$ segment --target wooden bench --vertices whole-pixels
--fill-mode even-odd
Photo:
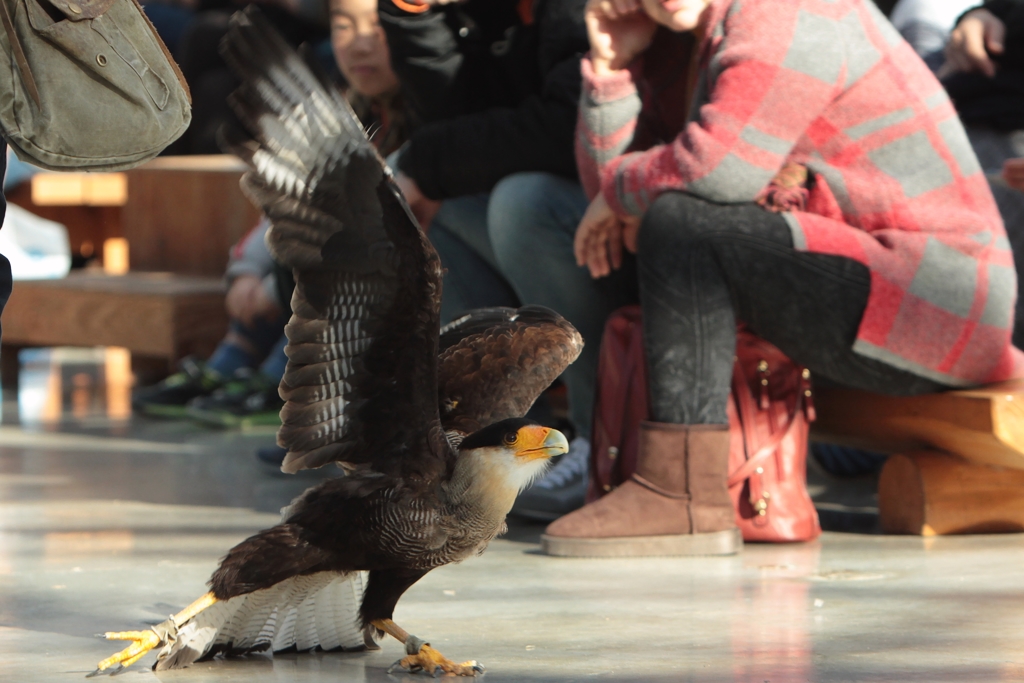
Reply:
[[[223,337],[227,327],[223,282],[218,278],[135,272],[117,276],[77,271],[62,280],[17,281],[2,318],[2,349],[0,353],[0,371],[4,387],[16,388],[19,367],[17,352],[20,348],[36,346],[117,346],[127,348],[132,354],[134,366],[162,369],[165,373],[183,356],[191,354],[207,357]]]
[[[211,156],[159,157],[127,173],[127,200],[122,210],[123,237],[128,240],[131,268],[149,271],[164,271],[221,277],[226,267],[230,248],[257,224],[261,214],[242,193],[238,182],[247,167],[234,156]]]
[[[61,173],[41,172],[6,193],[8,201],[44,218],[58,222],[67,227],[72,256],[87,259],[100,254],[105,240],[122,236],[122,208],[127,201],[127,176],[123,173]]]
[[[39,173],[8,195],[9,201],[43,217],[67,225],[73,255],[87,258],[101,255],[104,242],[112,237],[128,239],[132,268],[148,271],[163,271],[220,277],[224,272],[230,248],[259,221],[259,212],[241,192],[239,181],[246,168],[240,160],[228,155],[159,157],[135,169],[121,173]]]
[[[883,532],[927,535],[1024,531],[1024,379],[981,388],[915,397],[882,396],[854,390],[818,388],[815,398],[818,416],[811,438],[892,454],[879,479],[879,512]]]

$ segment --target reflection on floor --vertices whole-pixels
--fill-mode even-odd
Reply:
[[[17,411],[6,420],[28,426],[58,423],[72,420],[80,423],[95,423],[98,418],[110,424],[127,421],[131,414],[130,400],[132,381],[129,352],[124,348],[94,348],[27,349],[20,352],[22,387],[17,398]]]
[[[817,681],[938,682],[1024,681],[1024,537],[1017,535],[928,539],[828,533],[816,544],[749,546],[732,558],[613,560],[559,560],[537,554],[538,526],[516,525],[481,557],[431,573],[405,595],[395,619],[457,660],[476,658],[488,665],[487,681],[668,681],[770,683]],[[21,395],[4,398],[0,443],[0,681],[78,681],[113,649],[90,634],[159,621],[200,595],[219,557],[237,540],[276,521],[279,509],[309,485],[334,474],[330,470],[289,477],[259,469],[251,451],[273,440],[273,429],[243,433],[211,431],[188,423],[132,419],[129,413],[130,372],[127,356],[114,350],[24,351]],[[163,681],[417,681],[423,677],[386,675],[387,666],[402,654],[396,642],[385,642],[383,653],[284,655],[202,663],[184,671],[158,674]],[[154,680],[149,657],[134,668],[128,680]],[[840,486],[819,477],[819,496]]]

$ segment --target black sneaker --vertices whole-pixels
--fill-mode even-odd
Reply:
[[[209,396],[199,397],[189,402],[186,412],[189,417],[212,426],[231,428],[245,428],[257,426],[272,426],[280,424],[280,409],[284,405],[278,394],[278,384],[259,372],[244,367],[235,373],[231,380]]]
[[[835,476],[842,477],[854,477],[879,474],[882,468],[888,459],[888,455],[860,449],[832,444],[818,442],[811,444],[810,449],[812,456],[825,471]]]
[[[288,452],[285,448],[275,445],[271,446],[261,447],[256,450],[256,458],[262,465],[279,473],[284,460]]]
[[[590,445],[588,440],[578,436],[571,441],[569,451],[559,459],[546,475],[518,496],[510,512],[517,517],[537,521],[550,522],[583,506],[589,482],[588,477],[590,453]]]
[[[190,356],[183,359],[179,365],[179,371],[154,385],[137,390],[132,397],[132,405],[135,410],[150,416],[173,418],[182,418],[186,416],[186,404],[197,397],[208,396],[224,385],[225,379],[218,373],[206,367],[205,362]]]

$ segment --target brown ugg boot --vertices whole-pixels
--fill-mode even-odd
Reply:
[[[636,471],[632,478],[604,497],[552,523],[542,537],[542,548],[550,555],[577,557],[596,556],[619,557],[667,555],[715,555],[734,554],[742,548],[741,535],[735,524],[733,508],[726,484],[730,440],[728,427],[717,425],[685,425],[645,422],[641,424],[639,457]]]

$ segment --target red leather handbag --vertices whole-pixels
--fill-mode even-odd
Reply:
[[[806,487],[806,467],[809,427],[815,418],[809,371],[795,364],[777,348],[741,327],[737,334],[737,349],[727,413],[730,425],[729,490],[733,500],[737,523],[745,541],[787,542],[812,540],[821,534],[819,519]]]
[[[820,534],[818,516],[806,489],[806,464],[809,424],[814,418],[809,374],[768,343],[740,327],[737,334],[737,356],[727,412],[731,430],[729,484],[738,526],[745,540],[779,542],[812,540]],[[640,422],[649,418],[649,397],[640,308],[632,306],[617,310],[607,321],[600,351],[592,437],[591,477],[587,500],[592,502],[628,479],[637,467]]]

